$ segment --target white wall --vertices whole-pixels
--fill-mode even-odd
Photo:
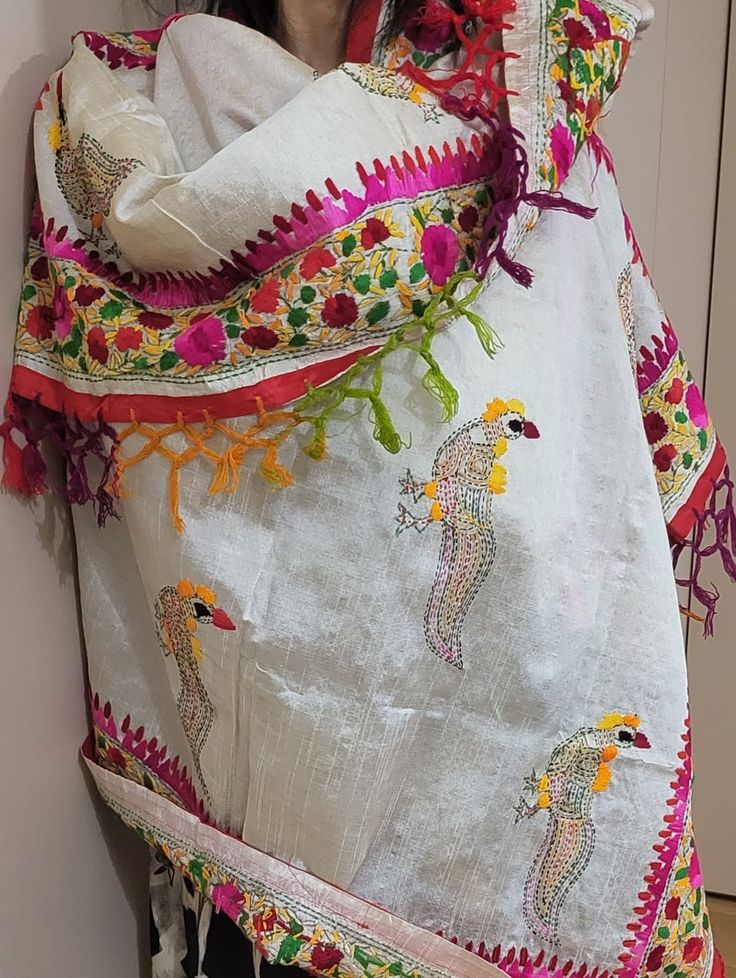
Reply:
[[[0,684],[2,888],[0,895],[0,977],[7,978],[134,978],[145,973],[146,944],[145,851],[99,803],[81,768],[77,752],[86,732],[81,641],[77,622],[71,536],[64,510],[52,496],[32,508],[5,494],[0,495],[0,610],[3,667]],[[80,28],[120,29],[125,11],[113,0],[7,0],[3,4],[3,56],[0,66],[0,209],[0,310],[3,340],[0,346],[0,389],[7,390],[22,259],[32,188],[29,126],[34,103],[47,77],[68,55],[70,34]]]

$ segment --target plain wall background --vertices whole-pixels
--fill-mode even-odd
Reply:
[[[3,786],[3,885],[0,900],[0,978],[136,978],[147,973],[145,958],[147,917],[145,851],[101,806],[81,769],[77,750],[86,733],[81,639],[77,625],[71,538],[64,510],[50,497],[31,506],[0,494],[0,607],[4,652],[0,705],[4,749],[0,757],[0,782]],[[615,154],[622,192],[663,297],[697,374],[702,373],[705,352],[727,10],[728,0],[700,0],[697,32],[692,30],[692,10],[685,5],[654,0],[659,18],[641,43],[605,131]],[[0,306],[4,339],[0,348],[0,390],[7,388],[23,248],[31,195],[30,119],[35,100],[48,75],[67,58],[69,34],[83,27],[111,30],[142,23],[141,8],[112,0],[8,0],[4,18],[4,56],[0,69],[0,212],[4,216],[0,250]],[[704,797],[716,787],[715,763],[699,788]],[[705,697],[700,697],[694,723],[707,724]],[[718,683],[705,654],[694,666]],[[716,846],[708,850],[715,869]]]

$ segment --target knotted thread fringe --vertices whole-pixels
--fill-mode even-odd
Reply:
[[[713,583],[709,589],[702,584],[703,561],[712,556],[719,554],[724,569],[730,580],[736,583],[736,511],[734,507],[734,485],[727,465],[721,478],[714,482],[712,494],[705,508],[696,515],[696,522],[690,539],[672,544],[673,565],[677,584],[687,589],[705,610],[704,633],[706,637],[712,636],[717,603],[720,596],[718,590]],[[685,552],[690,552],[692,556],[692,566],[688,578],[677,578],[677,568]]]

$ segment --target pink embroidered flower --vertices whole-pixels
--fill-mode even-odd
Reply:
[[[49,305],[39,305],[31,308],[25,320],[25,328],[33,337],[39,340],[46,340],[50,338],[52,334],[54,325],[54,318],[53,311]]]
[[[87,339],[88,351],[91,358],[101,364],[107,363],[109,353],[104,330],[100,327],[94,327],[87,333]]]
[[[575,142],[568,128],[562,121],[558,120],[552,128],[550,138],[550,150],[557,172],[557,185],[561,184],[566,178],[573,163],[575,152]]]
[[[121,327],[117,332],[114,341],[117,348],[122,352],[129,350],[135,350],[139,349],[142,339],[141,331],[131,327]]]
[[[49,274],[48,260],[44,255],[35,261],[31,266],[30,271],[32,277],[37,280],[44,280],[48,278]]]
[[[568,38],[570,47],[582,50],[593,50],[595,43],[595,37],[582,22],[572,17],[563,20],[563,26]]]
[[[305,279],[310,279],[317,275],[324,268],[332,268],[335,264],[336,260],[333,254],[327,249],[315,249],[307,254],[302,261],[300,267],[301,274]]]
[[[172,316],[155,312],[147,311],[139,314],[138,319],[140,325],[146,328],[156,330],[162,330],[172,325],[174,321]]]
[[[447,225],[431,224],[426,228],[422,237],[421,248],[422,261],[429,276],[433,283],[441,286],[445,285],[454,272],[457,264],[459,251],[457,236],[453,229]]]
[[[674,404],[678,404],[681,402],[684,395],[684,384],[681,378],[675,376],[669,389],[666,393],[664,398],[667,403]]]
[[[344,957],[344,953],[339,948],[332,946],[326,946],[322,944],[317,944],[312,948],[311,963],[313,968],[320,972],[326,972],[340,963]]]
[[[218,884],[212,888],[212,898],[216,912],[223,912],[234,921],[238,920],[244,909],[244,895],[234,883],[229,882],[222,884]]]
[[[264,326],[253,326],[244,330],[241,335],[244,342],[253,348],[266,350],[271,349],[277,345],[279,341],[278,335],[272,330]]]
[[[670,470],[672,462],[677,455],[677,450],[670,444],[665,444],[656,451],[653,457],[653,462],[656,468],[661,472],[666,472]]]
[[[697,850],[693,850],[693,852],[690,863],[689,876],[690,882],[693,888],[698,888],[703,886],[703,880]]]
[[[474,206],[470,205],[463,208],[458,218],[459,224],[462,230],[468,233],[472,231],[477,226],[479,219],[479,214],[477,208]]]
[[[686,404],[689,415],[694,425],[699,428],[704,428],[708,426],[709,420],[709,413],[697,386],[693,383],[688,387],[685,397]]]
[[[453,33],[453,26],[451,20],[431,16],[431,7],[428,12],[421,18],[417,15],[412,16],[404,28],[404,34],[417,50],[425,52],[433,52],[440,51],[450,39]]]
[[[322,319],[329,327],[338,328],[348,326],[356,321],[359,313],[356,301],[353,297],[345,293],[338,293],[327,299],[322,311]]]
[[[704,943],[702,937],[697,936],[689,939],[685,944],[683,950],[683,961],[687,963],[693,963],[700,957],[702,952]]]
[[[177,354],[190,366],[207,366],[222,359],[225,355],[226,345],[226,336],[222,322],[214,316],[207,316],[195,321],[174,339],[174,348]]]
[[[81,285],[76,288],[75,293],[75,300],[78,305],[85,307],[89,306],[104,295],[104,291],[102,288],[86,285]]]
[[[662,966],[664,957],[665,947],[662,943],[651,951],[647,958],[645,966],[646,970],[650,972],[658,972]]]
[[[56,286],[54,292],[53,309],[57,336],[61,339],[68,337],[71,331],[73,318],[73,312],[67,296],[66,290],[60,286]]]
[[[609,20],[605,13],[594,3],[589,0],[579,0],[579,7],[581,15],[586,16],[596,29],[596,40],[609,40],[612,36],[610,24]]]
[[[365,226],[361,232],[361,245],[366,250],[372,249],[376,243],[382,242],[390,237],[390,230],[383,221],[375,218],[369,218],[366,222]]]
[[[675,895],[666,902],[665,909],[665,918],[668,920],[673,921],[677,919],[679,914],[680,898]]]
[[[269,314],[274,313],[279,303],[280,293],[280,287],[278,279],[274,277],[268,280],[260,286],[251,298],[250,306],[252,310],[258,313],[264,313]]]
[[[665,436],[668,432],[668,425],[660,413],[653,411],[644,416],[643,423],[646,436],[649,444],[654,444]]]

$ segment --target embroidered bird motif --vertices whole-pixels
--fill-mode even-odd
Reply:
[[[215,708],[201,679],[199,664],[202,660],[202,648],[196,633],[201,624],[210,624],[225,630],[234,630],[235,626],[227,614],[216,606],[216,594],[204,585],[194,585],[190,580],[182,580],[175,586],[166,586],[158,593],[154,610],[159,643],[165,656],[173,655],[179,672],[180,686],[177,705],[182,725],[190,747],[196,772],[207,799],[211,801],[201,767],[201,754],[215,721]]]
[[[495,557],[495,539],[491,517],[492,498],[506,492],[507,470],[498,460],[507,452],[509,442],[522,437],[533,439],[540,437],[537,427],[526,418],[524,405],[518,400],[494,399],[479,418],[467,423],[449,436],[436,454],[430,482],[418,482],[409,470],[400,482],[400,495],[411,495],[417,504],[423,497],[431,501],[429,516],[417,517],[399,502],[397,535],[410,527],[420,533],[436,523],[442,527],[440,554],[425,616],[425,634],[428,646],[436,654],[459,668],[463,668],[461,640],[464,619],[490,571]]]
[[[547,831],[534,859],[526,880],[523,902],[524,917],[537,936],[557,946],[560,915],[567,896],[588,865],[594,851],[596,834],[592,816],[593,797],[609,788],[612,775],[610,764],[621,750],[650,748],[649,740],[640,730],[640,718],[632,714],[610,713],[594,727],[582,728],[554,749],[543,773],[538,776],[535,771],[525,780],[523,792],[516,807],[516,822],[530,818],[542,811],[547,813]],[[529,804],[525,795],[531,796],[534,802]]]
[[[82,133],[76,143],[72,145],[62,98],[62,73],[57,79],[57,97],[58,119],[49,129],[49,143],[55,155],[55,173],[58,184],[65,199],[76,213],[91,224],[90,243],[97,244],[102,236],[104,220],[109,214],[113,196],[122,183],[133,170],[142,165],[141,161],[133,158],[117,158],[105,151],[99,141],[87,133]]]

